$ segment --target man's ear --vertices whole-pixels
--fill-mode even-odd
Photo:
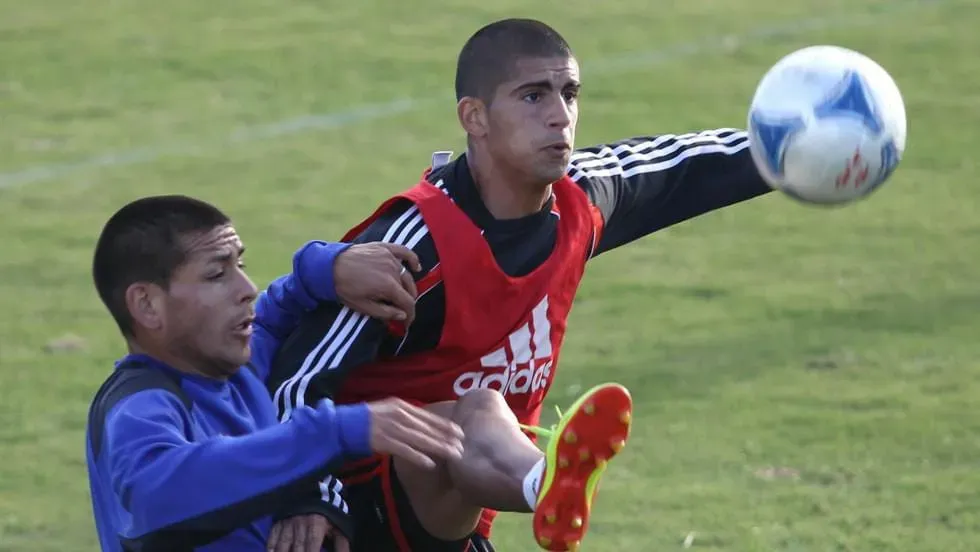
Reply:
[[[458,103],[457,108],[457,113],[460,124],[466,133],[470,136],[480,138],[485,137],[489,130],[488,117],[488,107],[482,99],[467,96],[462,98]]]
[[[137,282],[128,287],[125,294],[126,306],[135,324],[150,330],[158,330],[162,328],[164,320],[166,304],[164,300],[165,292],[158,285],[142,282]]]

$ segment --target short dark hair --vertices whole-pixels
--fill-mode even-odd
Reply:
[[[555,30],[543,22],[530,19],[511,18],[494,22],[478,30],[464,45],[458,57],[455,82],[456,101],[468,96],[479,98],[489,103],[499,85],[510,79],[517,61],[526,58],[557,57],[572,57],[571,48],[563,37]]]
[[[184,242],[187,237],[207,232],[230,223],[230,218],[216,207],[204,201],[181,195],[165,195],[141,198],[126,205],[112,215],[103,228],[96,245],[92,267],[94,283],[99,296],[125,336],[133,337],[133,321],[126,304],[125,294],[128,287],[137,282],[150,282],[167,289],[174,273],[186,260],[187,250]]]

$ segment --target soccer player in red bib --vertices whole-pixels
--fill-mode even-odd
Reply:
[[[418,294],[415,318],[407,327],[388,325],[339,306],[325,305],[302,321],[298,330],[284,343],[274,363],[269,386],[284,420],[297,408],[327,397],[344,404],[396,395],[453,419],[465,432],[463,458],[425,470],[386,457],[363,459],[338,474],[355,521],[354,551],[491,552],[490,527],[496,511],[531,512],[535,539],[544,550],[576,550],[585,534],[599,476],[628,438],[632,402],[626,389],[613,383],[596,386],[570,406],[552,431],[536,428],[544,398],[554,380],[569,312],[587,262],[603,253],[678,222],[769,192],[749,156],[747,133],[733,129],[639,137],[578,150],[573,145],[579,109],[579,66],[567,43],[555,30],[536,20],[510,19],[490,24],[471,36],[459,55],[456,75],[457,115],[468,141],[465,153],[453,159],[450,152],[437,152],[418,184],[391,198],[345,236],[347,242],[380,241],[408,246],[418,255],[423,269],[414,275]],[[540,449],[528,434],[547,437]],[[328,481],[323,488],[340,489],[339,481]]]

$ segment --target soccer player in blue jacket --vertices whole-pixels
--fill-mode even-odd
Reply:
[[[320,498],[318,483],[339,461],[379,451],[399,455],[422,466],[433,466],[436,459],[459,457],[461,432],[453,423],[396,400],[336,407],[327,400],[295,412],[289,421],[280,425],[264,382],[279,341],[292,331],[301,315],[324,301],[337,300],[375,312],[390,305],[371,304],[370,298],[397,299],[402,260],[411,261],[404,251],[373,243],[374,250],[341,255],[350,245],[310,242],[294,256],[293,273],[276,280],[253,308],[258,291],[242,268],[243,243],[226,215],[210,204],[183,196],[158,196],[133,201],[111,217],[103,229],[94,253],[93,274],[97,291],[125,337],[129,350],[94,397],[89,416],[86,447],[94,516],[103,551],[265,551],[273,522],[288,516],[313,513]],[[321,542],[303,537],[293,540],[293,550],[320,551]],[[352,290],[351,296],[336,298],[334,289]]]

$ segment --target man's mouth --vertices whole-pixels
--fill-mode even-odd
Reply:
[[[249,316],[241,321],[241,322],[234,327],[234,331],[237,333],[250,335],[252,331],[252,327],[254,322],[254,316]]]

